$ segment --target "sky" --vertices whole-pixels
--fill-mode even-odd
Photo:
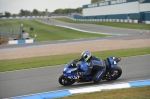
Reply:
[[[49,12],[52,12],[57,9],[62,8],[62,9],[67,8],[76,8],[81,7],[86,4],[90,4],[91,2],[91,0],[0,0],[0,13],[3,13],[4,15],[5,11],[12,13],[10,14],[17,14],[19,13],[21,9],[26,10],[33,11],[33,9],[37,9],[39,11],[45,11],[45,9],[48,9]]]

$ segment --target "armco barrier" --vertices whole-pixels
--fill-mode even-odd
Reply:
[[[150,24],[150,21],[142,21],[142,23],[146,24]]]
[[[119,22],[132,23],[138,23],[138,20],[134,20],[122,19],[76,19],[71,17],[65,16],[53,16],[49,18],[57,18],[57,17],[60,18],[58,17],[63,17],[71,19],[75,21],[96,21],[99,22],[97,21],[104,22]],[[26,16],[28,17],[23,16],[21,17],[7,17],[9,18],[5,17],[0,18],[0,20],[3,19],[29,19],[42,18],[48,18],[47,16]],[[142,21],[142,23],[146,24],[150,24],[150,21]]]
[[[31,43],[35,42],[35,39],[28,39],[24,40],[12,40],[8,41],[8,44],[20,44]]]
[[[118,22],[131,23],[138,23],[138,20],[134,20],[120,19],[73,19],[72,17],[72,20],[79,21],[85,21],[98,22]],[[150,21],[142,21],[144,22],[142,23],[149,24],[150,24],[149,22],[150,22]],[[68,18],[68,17],[67,16],[67,18]]]
[[[68,96],[70,96],[74,94],[85,93],[100,91],[105,90],[117,89],[128,88],[132,87],[145,86],[150,86],[150,80],[140,80],[142,81],[137,81],[125,83],[114,84],[110,85],[106,84],[108,85],[101,85],[95,86],[85,87],[74,89],[64,90],[52,92],[48,92],[36,94],[29,95],[23,96],[21,96],[9,98],[6,99],[47,99],[58,98]]]

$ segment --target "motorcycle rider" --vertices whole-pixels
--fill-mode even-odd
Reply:
[[[92,70],[93,69],[97,70],[96,71],[94,75],[93,76],[92,80],[95,82],[97,82],[101,80],[103,76],[104,72],[105,74],[106,69],[106,65],[104,61],[100,59],[96,58],[98,57],[92,56],[93,55],[89,52],[91,51],[83,51],[81,54],[81,58],[79,59],[75,59],[74,62],[82,61],[87,62],[87,65],[89,65],[84,67],[87,68],[86,71],[83,72],[83,76],[90,75]]]

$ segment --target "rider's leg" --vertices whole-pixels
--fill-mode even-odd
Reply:
[[[103,75],[105,72],[106,68],[104,68],[96,72],[94,76],[93,77],[93,81],[96,82],[100,81],[102,79]]]

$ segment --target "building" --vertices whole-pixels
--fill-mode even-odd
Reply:
[[[109,21],[126,22],[135,21],[137,23],[141,22],[150,24],[150,0],[106,0],[108,1],[99,2],[91,4],[83,5],[83,15],[74,15],[74,19],[79,20],[96,20]]]

